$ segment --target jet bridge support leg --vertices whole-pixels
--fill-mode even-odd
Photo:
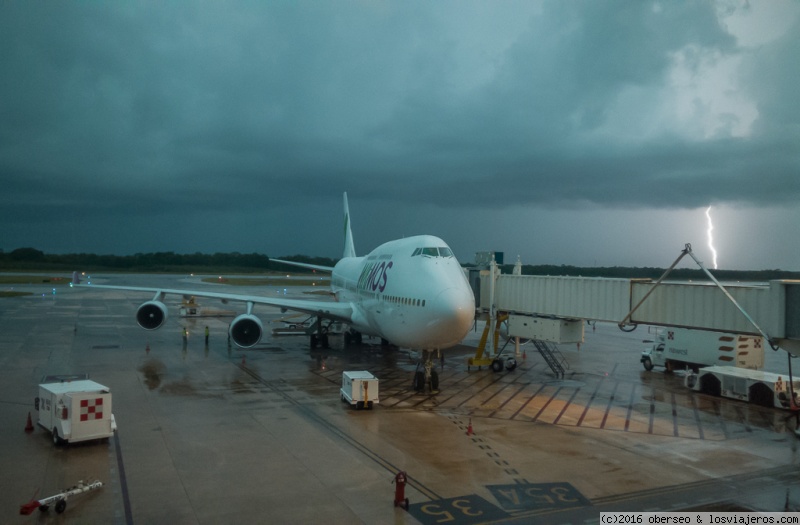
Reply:
[[[483,366],[492,366],[495,371],[500,371],[503,367],[502,362],[499,362],[499,368],[497,368],[498,356],[500,352],[497,352],[501,325],[508,319],[508,314],[500,314],[497,318],[494,324],[494,329],[492,332],[492,324],[491,320],[487,320],[474,357],[468,358],[468,372],[471,366],[478,366],[479,370]],[[486,349],[486,346],[490,336],[492,337],[492,347],[496,353],[493,357]]]

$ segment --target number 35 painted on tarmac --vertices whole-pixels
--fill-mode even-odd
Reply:
[[[454,516],[449,510],[439,510],[442,506],[437,503],[431,503],[429,504],[424,504],[420,507],[423,513],[433,516],[441,516],[441,519],[437,519],[434,523],[444,523],[456,520]],[[466,516],[480,516],[484,513],[479,510],[473,510],[468,499],[455,499],[447,501],[451,507]]]
[[[477,495],[470,495],[455,498],[435,501],[412,506],[409,510],[417,520],[426,525],[457,523],[462,524],[479,523],[509,517],[506,512]]]

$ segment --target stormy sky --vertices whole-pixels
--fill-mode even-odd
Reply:
[[[478,251],[504,251],[508,262],[597,266],[669,266],[686,243],[711,267],[706,210],[710,205],[719,268],[800,270],[800,3],[788,1],[396,1],[287,2],[70,2],[8,1],[0,5],[0,250],[33,247],[49,253],[256,252],[274,256],[304,254],[339,258],[342,248],[342,192],[348,191],[356,248],[360,256],[388,239],[424,233],[441,236],[465,263]]]

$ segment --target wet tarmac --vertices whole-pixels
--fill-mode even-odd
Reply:
[[[33,296],[0,299],[0,447],[2,518],[3,523],[320,523],[596,523],[601,511],[670,510],[797,510],[800,505],[800,461],[794,420],[787,413],[694,393],[683,387],[681,373],[645,372],[638,361],[647,330],[624,333],[613,325],[587,326],[585,343],[560,347],[570,366],[563,378],[556,378],[532,346],[524,345],[514,372],[468,369],[466,363],[481,333],[475,332],[438,362],[440,392],[421,395],[410,389],[417,354],[380,346],[376,340],[345,348],[341,337],[331,337],[331,349],[310,350],[305,336],[270,336],[282,314],[276,309],[257,308],[267,332],[261,344],[248,351],[229,346],[226,333],[231,317],[170,318],[162,329],[147,333],[135,324],[134,311],[149,295],[107,290],[66,289],[34,284],[15,288],[35,291]],[[28,412],[36,419],[33,401],[43,375],[88,373],[93,380],[111,387],[118,432],[111,440],[55,448],[46,430],[24,431]],[[342,370],[368,370],[380,378],[381,404],[370,411],[355,411],[339,400]],[[106,484],[102,489],[70,499],[66,511],[19,516],[19,505],[95,478]],[[124,275],[107,278],[114,285],[204,287],[196,277]],[[406,470],[409,510],[394,507],[394,475]],[[225,287],[232,292],[299,294],[302,289]],[[767,370],[785,372],[785,354],[768,351]],[[170,297],[167,302],[176,314],[181,297]],[[184,325],[190,333],[185,345],[181,337]],[[207,345],[202,334],[208,325],[210,334]]]

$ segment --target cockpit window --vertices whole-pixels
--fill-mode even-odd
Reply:
[[[452,250],[446,247],[442,247],[438,248],[434,247],[426,247],[424,248],[418,248],[413,252],[412,256],[422,255],[430,257],[452,257],[453,255]]]

